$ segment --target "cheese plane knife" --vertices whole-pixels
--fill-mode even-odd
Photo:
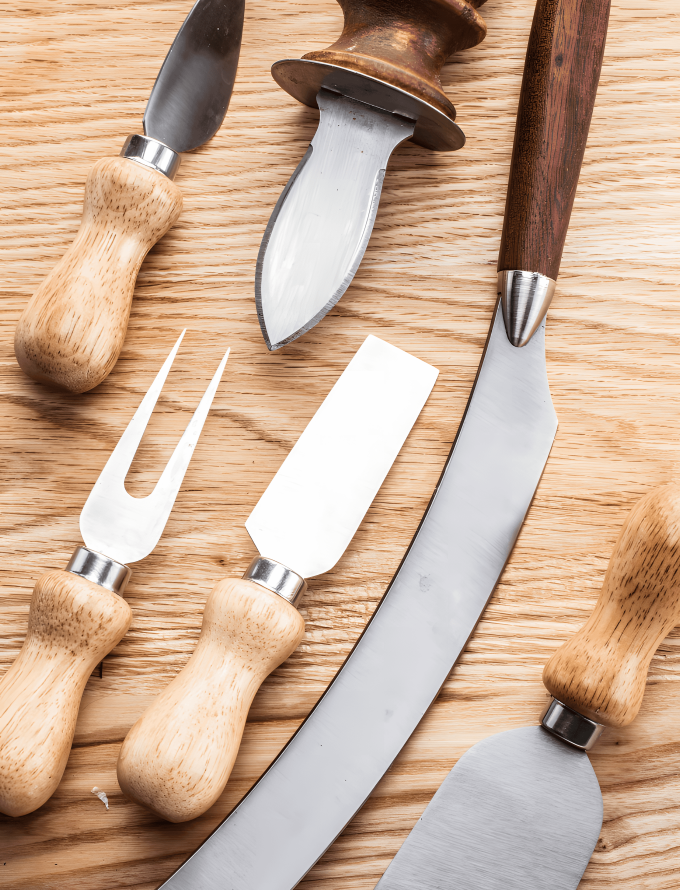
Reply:
[[[133,497],[126,491],[124,481],[183,338],[183,332],[145,395],[90,492],[79,519],[84,545],[76,548],[65,570],[49,570],[38,579],[31,599],[27,634],[18,656],[0,681],[0,812],[10,816],[22,816],[40,807],[56,790],[67,763],[82,694],[93,668],[116,646],[129,627],[133,613],[122,595],[132,573],[127,564],[139,561],[152,552],[161,537],[208,414],[229,355],[227,351],[152,492],[144,498]]]
[[[477,377],[450,454],[423,520],[390,586],[352,652],[313,710],[269,769],[199,849],[162,885],[163,890],[292,890],[353,818],[395,759],[437,695],[476,626],[513,549],[547,461],[558,424],[548,385],[545,351],[545,317],[555,285],[599,81],[609,14],[609,0],[539,0],[534,16],[521,89],[498,270],[498,298]]]
[[[625,522],[613,552],[598,601],[588,622],[552,656],[544,670],[543,681],[552,697],[540,725],[507,731],[481,741],[464,754],[444,781],[376,887],[380,890],[444,890],[576,890],[595,847],[602,826],[603,802],[599,784],[587,754],[607,727],[622,728],[633,722],[641,706],[649,664],[659,644],[680,620],[680,486],[656,488],[635,505]]]
[[[214,136],[226,115],[235,79],[240,50],[245,0],[197,0],[176,36],[157,77],[144,114],[144,134],[129,135],[118,157],[103,158],[93,166],[86,181],[82,221],[73,243],[34,294],[20,316],[15,333],[15,355],[23,371],[32,378],[79,394],[91,389],[108,377],[118,358],[125,338],[138,271],[148,251],[175,223],[183,207],[182,193],[174,181],[183,153],[196,149]]]
[[[455,151],[465,144],[464,134],[455,122],[456,110],[441,88],[440,69],[451,54],[477,45],[486,35],[486,24],[477,10],[483,0],[338,0],[345,16],[342,35],[329,49],[308,53],[302,58],[276,61],[271,72],[277,83],[297,100],[320,111],[319,126],[311,144],[279,198],[264,234],[256,267],[255,290],[258,315],[266,346],[273,351],[296,339],[317,324],[343,296],[361,262],[373,228],[389,156],[406,138],[434,151]]]
[[[296,606],[310,578],[330,570],[344,553],[426,402],[438,374],[434,367],[374,336],[369,336],[350,362],[298,440],[246,521],[246,528],[259,552],[241,580],[226,579],[218,583],[206,602],[200,638],[191,659],[132,728],[122,746],[118,763],[118,781],[125,794],[172,822],[185,822],[204,813],[220,796],[228,780],[239,746],[250,704],[263,679],[296,649],[304,632],[304,622]]]

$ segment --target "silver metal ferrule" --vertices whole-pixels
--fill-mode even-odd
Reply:
[[[540,273],[517,270],[505,270],[498,273],[498,293],[501,299],[502,310],[508,339],[513,346],[522,347],[527,344],[545,317],[553,297],[556,285],[554,280]]]
[[[90,550],[85,547],[80,546],[75,549],[67,566],[66,570],[93,582],[104,588],[122,596],[131,574],[131,569],[127,566],[116,561],[100,553]]]
[[[589,751],[594,745],[604,730],[604,726],[580,714],[553,698],[542,716],[541,725],[552,734],[563,741],[583,751]]]
[[[253,560],[244,574],[243,578],[251,581],[277,594],[295,606],[307,587],[305,579],[299,575],[276,561],[263,557],[258,557]]]
[[[173,181],[181,162],[181,155],[166,145],[152,138],[138,134],[128,136],[119,156],[129,159],[160,172],[168,178]]]

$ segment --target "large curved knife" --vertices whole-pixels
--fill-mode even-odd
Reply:
[[[212,138],[223,122],[232,93],[240,52],[245,0],[197,0],[176,36],[157,77],[144,114],[144,135],[130,135],[118,157],[103,158],[92,167],[86,183],[82,223],[73,243],[30,300],[19,319],[15,335],[15,353],[22,370],[33,378],[80,394],[100,384],[114,367],[124,342],[137,275],[147,253],[177,220],[183,207],[182,193],[173,181],[183,153],[194,150]]]
[[[392,583],[355,648],[313,711],[266,773],[198,851],[161,886],[168,890],[291,890],[320,857],[368,797],[430,706],[474,629],[513,548],[547,460],[558,424],[547,382],[544,339],[545,315],[554,287],[588,133],[604,49],[608,3],[585,0],[539,0],[532,29],[522,87],[499,263],[499,298],[479,372],[448,461],[420,527]]]

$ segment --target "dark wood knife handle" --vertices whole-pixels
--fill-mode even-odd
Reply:
[[[531,29],[520,96],[498,269],[537,272],[555,280],[558,273],[587,139],[602,64],[611,0],[538,0]]]
[[[306,54],[303,59],[327,63],[360,72],[400,88],[434,106],[454,120],[456,109],[441,89],[440,72],[445,60],[455,52],[477,45],[486,36],[486,24],[477,10],[486,0],[338,0],[344,14],[344,27],[341,37],[327,49]]]

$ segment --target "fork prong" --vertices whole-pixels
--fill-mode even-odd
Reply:
[[[113,451],[102,472],[101,476],[113,476],[124,480],[128,472],[172,365],[186,331],[184,329],[147,392]]]
[[[200,402],[167,464],[152,495],[159,497],[162,502],[165,513],[164,524],[172,508],[195,447],[198,441],[229,356],[231,350],[228,349],[216,371]]]

